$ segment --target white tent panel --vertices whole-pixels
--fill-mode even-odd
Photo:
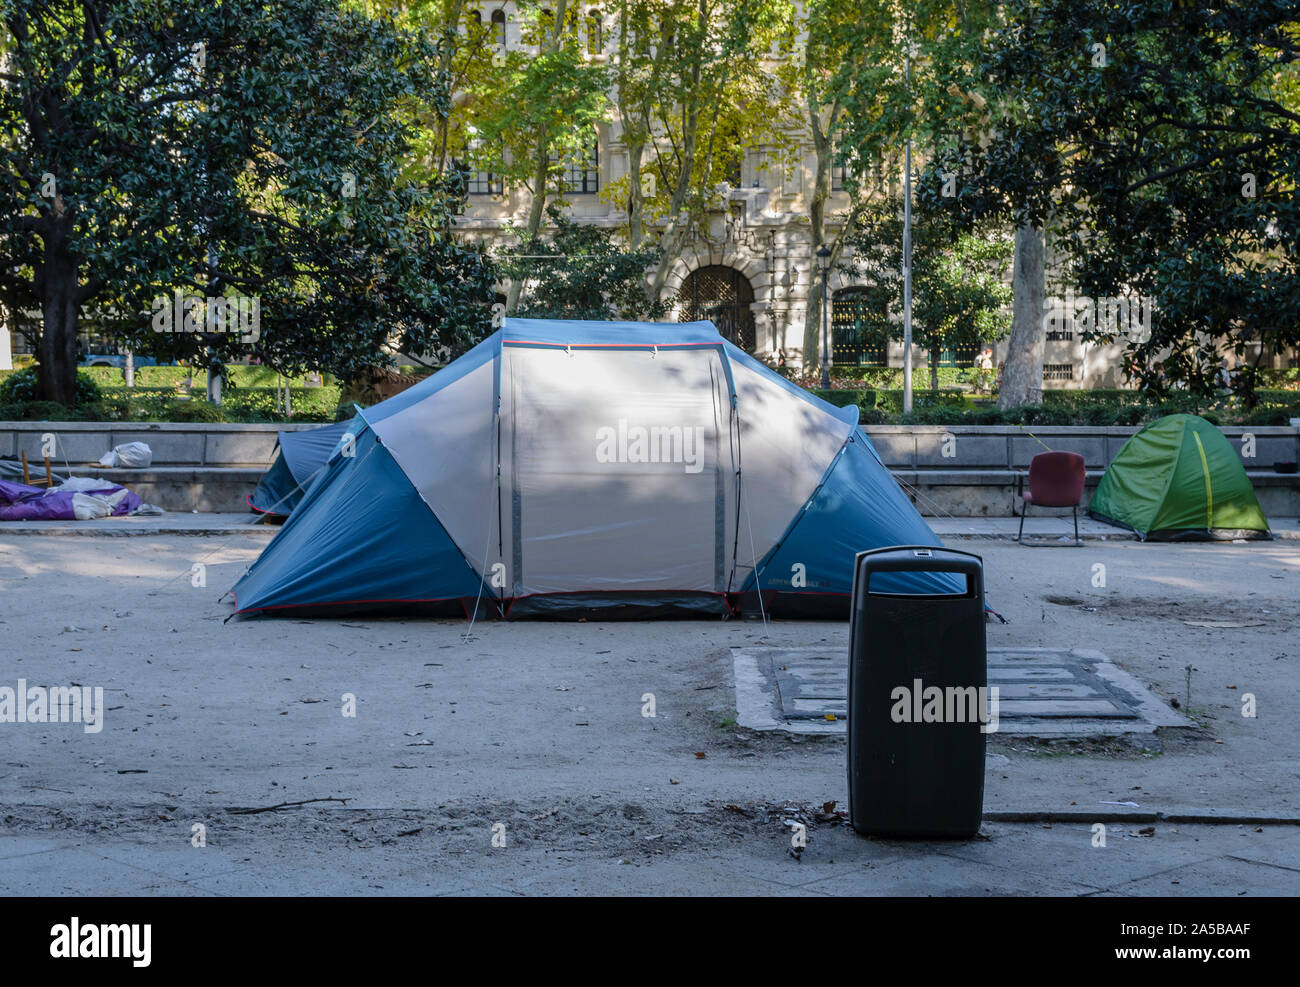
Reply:
[[[810,498],[828,467],[852,431],[853,426],[749,367],[733,362],[732,368],[739,422],[741,469],[740,495],[742,499],[737,564],[745,572],[771,550]]]
[[[728,439],[728,394],[719,350],[711,348],[652,351],[507,347],[503,351],[503,415],[512,443],[504,453],[503,490],[509,502],[507,565],[514,595],[584,591],[722,591],[730,574],[728,493],[734,486]]]
[[[495,454],[497,432],[494,416],[494,392],[497,361],[493,358],[427,398],[375,423],[374,430],[458,547],[480,573],[485,572],[485,563],[495,557],[497,517]],[[489,556],[484,557],[485,548],[491,546]]]

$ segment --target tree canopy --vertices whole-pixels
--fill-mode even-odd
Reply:
[[[1014,0],[1004,6],[1004,22],[982,42],[982,58],[967,85],[979,98],[970,104],[969,131],[982,130],[982,141],[953,139],[935,158],[923,193],[938,204],[945,175],[960,173],[958,192],[946,204],[976,216],[1012,209],[1046,229],[1061,261],[1060,276],[1073,279],[1082,297],[1150,296],[1156,303],[1151,335],[1127,340],[1142,380],[1155,384],[1158,376],[1184,382],[1195,391],[1212,394],[1221,359],[1230,355],[1244,363],[1233,384],[1249,397],[1257,379],[1254,362],[1300,344],[1300,280],[1296,266],[1300,237],[1300,23],[1293,3],[1281,0],[1201,6],[1182,3],[1116,4],[1095,0]],[[1115,328],[1097,324],[1086,331],[1093,340],[1116,340]]]
[[[450,231],[457,191],[435,177],[415,182],[406,177],[413,137],[406,107],[433,94],[445,108],[451,96],[437,70],[437,48],[391,24],[320,0],[286,0],[273,6],[245,0],[193,5],[182,14],[160,0],[54,0],[41,4],[0,0],[0,16],[10,36],[0,90],[1,178],[10,194],[0,197],[0,279],[13,304],[42,310],[39,356],[43,397],[73,403],[78,315],[88,302],[141,316],[126,341],[144,346],[173,296],[183,320],[164,320],[171,352],[192,357],[209,353],[216,362],[251,354],[288,373],[314,368],[347,377],[391,358],[391,349],[465,348],[487,329],[489,288],[496,275],[484,250],[462,244]],[[227,310],[244,316],[232,326]]]

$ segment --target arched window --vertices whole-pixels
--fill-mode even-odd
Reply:
[[[552,10],[543,8],[540,12],[538,20],[538,33],[542,42],[547,41],[551,36],[555,27],[555,16]],[[571,35],[576,38],[579,30],[580,11],[575,7],[567,9],[564,18],[564,22],[560,27],[560,35]]]
[[[591,9],[588,14],[586,25],[587,37],[587,52],[593,56],[603,52],[603,30],[600,9]]]
[[[496,9],[491,15],[491,36],[492,44],[496,47],[504,50],[506,46],[506,17],[504,9]]]

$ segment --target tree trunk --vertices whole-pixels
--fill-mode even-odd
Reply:
[[[816,162],[813,193],[809,207],[810,229],[810,281],[805,313],[802,354],[802,366],[806,372],[820,368],[821,362],[820,334],[821,324],[822,287],[817,255],[825,240],[825,212],[830,193],[830,176],[834,151],[831,139],[821,128],[819,110],[810,104],[808,108]]]
[[[1004,409],[1020,405],[1041,403],[1044,341],[1043,322],[1045,306],[1044,239],[1042,231],[1025,224],[1016,230],[1013,281],[1013,321],[997,407]]]
[[[531,242],[538,236],[547,195],[546,186],[549,175],[549,137],[542,137],[535,149],[533,182],[534,186],[529,215],[525,231],[525,242]],[[523,277],[512,280],[507,294],[506,309],[507,313],[513,313],[517,307],[523,284]]]
[[[448,151],[450,120],[449,116],[439,116],[437,127],[438,135],[438,157],[434,165],[439,176],[445,176]],[[459,38],[459,29],[463,11],[463,0],[453,0],[446,13],[446,17],[442,25],[443,31]],[[450,74],[457,45],[443,44],[439,54],[438,71],[445,76]]]
[[[643,245],[645,237],[644,222],[644,197],[642,187],[642,160],[644,152],[644,142],[637,140],[626,143],[629,163],[629,189],[628,212],[629,245],[634,250],[639,250]],[[625,126],[624,134],[628,133]]]
[[[647,292],[647,298],[652,304],[661,298],[672,266],[680,254],[684,237],[690,226],[689,219],[685,226],[679,221],[692,185],[692,179],[699,142],[700,112],[697,100],[693,98],[683,114],[682,160],[664,228],[658,243],[662,255],[652,274]],[[693,81],[698,85],[699,73],[698,64],[693,70]],[[717,111],[715,106],[711,126],[716,131]]]
[[[525,235],[527,240],[532,241],[538,236],[547,198],[547,184],[550,168],[550,149],[552,134],[547,129],[539,135],[534,150],[533,192]],[[562,39],[567,12],[567,0],[559,0],[550,28],[551,32],[542,48],[543,52],[553,53],[559,50]],[[509,285],[505,310],[509,313],[516,309],[523,284],[521,279],[516,279]]]
[[[821,328],[822,284],[816,253],[826,243],[831,252],[830,263],[831,270],[839,262],[845,242],[855,222],[856,210],[852,210],[838,234],[828,240],[825,227],[826,213],[831,195],[831,176],[835,155],[835,135],[842,109],[838,99],[824,110],[809,97],[806,108],[816,161],[813,193],[809,206],[810,232],[810,281],[804,326],[802,364],[805,370],[819,369],[821,364],[820,334]],[[833,353],[833,340],[828,337],[827,347]]]
[[[54,229],[45,231],[46,242],[43,267],[41,274],[43,326],[38,348],[38,393],[41,399],[71,406],[76,404],[78,293],[77,263],[66,248],[66,230],[61,216],[55,216],[53,223]]]

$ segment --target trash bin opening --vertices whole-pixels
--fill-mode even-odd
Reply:
[[[920,600],[937,599],[958,600],[975,598],[976,592],[975,582],[971,574],[955,573],[944,573],[953,576],[963,576],[965,585],[963,590],[950,592],[916,593],[899,593],[872,589],[872,578],[893,575],[890,571],[869,573],[864,591],[865,595],[876,597],[887,597],[893,599],[913,599]]]

